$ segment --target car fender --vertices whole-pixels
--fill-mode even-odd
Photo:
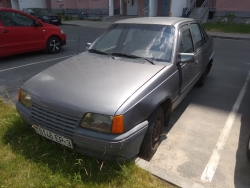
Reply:
[[[122,114],[124,115],[125,131],[128,131],[139,123],[147,119],[152,112],[160,105],[166,100],[168,99],[172,101],[178,96],[179,82],[179,75],[176,66],[172,65],[164,68],[154,76],[146,83],[139,89],[119,108],[116,113],[117,115]]]

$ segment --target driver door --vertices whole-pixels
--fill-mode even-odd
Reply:
[[[1,33],[7,50],[9,54],[13,54],[26,52],[38,50],[41,50],[45,48],[45,41],[44,43],[45,37],[45,33],[43,29],[43,27],[37,27],[36,25],[36,21],[29,17],[19,13],[10,11],[2,11],[1,10],[0,15],[2,22]]]
[[[179,73],[181,78],[181,93],[185,91],[195,78],[196,77],[196,73],[198,68],[195,63],[183,63],[178,66]],[[194,53],[194,48],[192,40],[192,36],[189,27],[186,25],[181,28],[179,34],[179,42],[178,53]]]

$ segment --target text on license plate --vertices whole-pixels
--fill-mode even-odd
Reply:
[[[52,22],[57,22],[59,20],[52,20]]]
[[[61,144],[68,147],[73,148],[73,145],[71,140],[66,138],[62,136],[49,131],[36,125],[31,126],[35,129],[36,133],[37,133],[45,137]]]

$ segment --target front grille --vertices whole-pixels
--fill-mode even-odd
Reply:
[[[66,137],[72,139],[73,137],[75,127],[77,126],[80,120],[80,119],[64,115],[47,109],[37,105],[33,104],[32,105],[32,113],[31,111],[32,122],[34,125],[38,125],[50,131]]]

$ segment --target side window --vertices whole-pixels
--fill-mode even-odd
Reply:
[[[198,24],[190,24],[190,28],[192,33],[194,45],[196,49],[196,50],[201,47],[203,46],[204,42],[204,40],[203,40],[201,32]]]
[[[191,34],[189,30],[190,29],[184,29],[181,34],[180,43],[179,49],[179,53],[190,53],[194,52],[193,47],[192,41]]]
[[[208,35],[207,34],[203,28],[201,28],[205,42],[206,40],[206,43],[209,39]]]
[[[0,14],[0,19],[2,22],[3,26],[34,26],[35,24],[35,20],[32,19],[28,17],[18,13],[14,12],[7,12],[1,11]]]

